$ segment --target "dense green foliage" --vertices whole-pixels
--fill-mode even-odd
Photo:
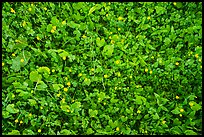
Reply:
[[[161,2],[97,3],[86,2],[74,3],[29,3],[23,2],[13,3],[3,2],[2,19],[2,113],[2,134],[40,134],[47,135],[56,134],[60,135],[79,134],[85,135],[90,134],[131,134],[135,135],[142,134],[194,134],[201,134],[202,124],[202,98],[201,94],[202,86],[202,4],[194,2],[186,3]]]

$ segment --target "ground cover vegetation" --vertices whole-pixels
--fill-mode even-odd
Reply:
[[[98,135],[117,135],[121,134],[130,135],[141,135],[145,134],[152,135],[177,134],[182,135],[199,135],[202,131],[202,63],[202,3],[196,2],[125,2],[121,3],[117,2],[37,2],[2,2],[2,134],[7,135],[19,134],[28,135],[40,134],[45,135],[87,135],[91,134]]]

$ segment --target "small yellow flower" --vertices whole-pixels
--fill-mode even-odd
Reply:
[[[122,28],[118,28],[118,31],[122,30],[120,29]]]
[[[21,120],[20,123],[21,124],[24,122]]]
[[[178,67],[179,63],[178,62],[175,63]]]
[[[23,27],[27,24],[25,23],[27,22],[23,21],[22,25]]]
[[[63,20],[62,25],[65,25],[66,23],[66,21],[64,21]]]
[[[152,74],[152,70],[150,70],[150,74]]]
[[[181,114],[183,111],[184,113],[184,109],[180,109]]]
[[[202,69],[202,66],[199,67]]]
[[[16,95],[12,94],[12,98],[16,97],[14,96]]]
[[[63,60],[66,60],[66,57],[64,55]]]
[[[172,4],[176,6],[176,2],[172,2],[174,3]]]
[[[15,123],[18,123],[18,119],[17,120],[16,118]]]
[[[132,79],[132,76],[130,76],[130,79]]]
[[[195,57],[198,58],[198,54],[195,54]]]
[[[145,72],[148,72],[148,69],[146,67]]]
[[[79,73],[78,76],[81,77],[82,75],[82,73]]]
[[[123,20],[123,17],[118,17],[119,22],[120,21]]]
[[[43,109],[43,106],[41,106],[40,109]]]
[[[111,44],[114,44],[116,42],[113,40],[111,40]]]
[[[110,39],[113,37],[109,36],[109,40]]]
[[[167,122],[165,121],[163,119],[162,124],[165,124]]]
[[[33,115],[30,113],[29,116],[30,117]]]
[[[182,114],[179,114],[180,117],[182,117]]]
[[[146,18],[149,20],[152,18],[149,16]]]
[[[12,7],[11,9],[11,12],[14,13],[15,13],[15,11]]]
[[[19,61],[23,63],[24,61],[24,59],[22,59]]]
[[[36,39],[37,37],[37,40],[41,40],[40,39],[37,35]]]
[[[82,38],[86,38],[85,34],[84,36],[83,34]]]
[[[44,10],[47,10],[46,6],[45,8],[44,6]]]
[[[71,83],[69,82],[66,84],[69,86],[71,86]]]
[[[106,102],[102,103],[105,105],[106,105]]]
[[[70,112],[69,108],[68,110],[67,108],[67,112]]]
[[[67,92],[68,90],[68,88],[64,88],[64,91]]]
[[[15,56],[15,53],[12,53],[12,56]]]
[[[142,112],[139,110],[137,110],[137,113],[140,114]]]
[[[194,105],[193,102],[189,102],[189,105],[192,107]]]
[[[2,66],[4,66],[6,64],[2,62]]]
[[[28,9],[31,13],[32,9],[31,8]]]
[[[72,102],[76,101],[74,100],[73,98]]]
[[[108,78],[108,75],[104,75],[104,78]]]
[[[108,14],[106,14],[106,17],[108,17]]]
[[[120,60],[116,60],[115,63],[118,64],[120,63]]]
[[[34,6],[34,4],[31,4],[31,6]]]
[[[64,103],[65,103],[65,99],[64,97],[61,101]]]
[[[176,99],[179,99],[179,96],[176,96]]]
[[[52,33],[56,32],[52,29],[51,32]]]
[[[56,26],[53,26],[52,29],[55,30],[56,30]]]
[[[38,132],[41,133],[41,129],[38,129]]]
[[[94,68],[92,68],[91,71],[94,71]]]
[[[117,126],[116,131],[119,131],[119,127],[118,128]]]
[[[59,93],[58,92],[57,97],[60,97],[61,94]]]
[[[55,69],[52,69],[53,74],[55,71]]]
[[[199,62],[202,62],[201,58],[200,60],[199,58]]]
[[[72,72],[71,68],[70,70],[69,68],[69,72]]]

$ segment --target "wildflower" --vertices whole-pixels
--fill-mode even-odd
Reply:
[[[118,31],[122,30],[120,29],[122,28],[118,28]]]
[[[110,32],[110,36],[112,33],[113,32]]]
[[[69,90],[66,88],[64,88],[64,91],[67,92]]]
[[[24,59],[22,59],[19,61],[23,63],[24,61]]]
[[[189,102],[189,105],[192,107],[194,105],[193,102]]]
[[[30,117],[33,115],[30,113],[29,116]]]
[[[106,102],[102,103],[105,105],[106,105]]]
[[[115,61],[116,64],[119,64],[120,62],[120,60]]]
[[[165,124],[167,122],[165,121],[163,119],[162,124]]]
[[[142,112],[139,110],[137,110],[137,113],[140,114]]]
[[[176,6],[176,2],[172,2],[174,3],[172,4]]]
[[[116,131],[119,131],[119,127],[118,128],[117,126]]]
[[[43,106],[41,106],[40,109],[43,109]]]
[[[148,69],[146,67],[145,72],[148,72]]]
[[[70,112],[69,108],[68,110],[67,108],[67,112]]]
[[[110,39],[113,37],[109,36],[109,40]]]
[[[66,84],[69,86],[71,86],[71,83],[69,82]]]
[[[176,96],[176,99],[179,99],[179,96]]]
[[[184,109],[180,109],[181,114],[183,111],[184,113]]]
[[[85,34],[84,36],[83,34],[82,38],[86,38]]]
[[[4,66],[6,64],[2,62],[2,66]]]
[[[179,63],[178,62],[175,63],[178,67]]]
[[[27,24],[25,23],[27,22],[23,21],[22,25],[23,27]]]
[[[41,133],[41,129],[38,129],[38,132]]]
[[[92,68],[91,71],[94,71],[94,68]]]
[[[149,20],[152,18],[149,16],[146,18]]]
[[[56,26],[53,26],[52,29],[55,30],[56,30]]]
[[[199,63],[200,62],[203,60],[199,59]]]
[[[104,75],[104,78],[108,78],[108,75]]]
[[[47,10],[46,6],[45,8],[44,6],[44,10]]]
[[[66,60],[66,57],[64,55],[63,60]]]
[[[64,21],[63,20],[62,25],[65,25],[66,23],[66,21]]]
[[[37,35],[36,39],[37,37],[37,40],[41,40],[40,39]]]
[[[15,11],[12,7],[11,9],[11,12],[14,13],[15,13]]]
[[[108,14],[106,14],[106,17],[108,17]]]
[[[132,76],[130,76],[130,79],[132,79]]]
[[[20,123],[21,124],[24,122],[21,120]]]
[[[65,99],[63,97],[62,102],[65,103]]]
[[[198,58],[198,54],[195,54],[195,57]]]
[[[152,70],[150,70],[150,74],[152,74]]]
[[[61,94],[59,93],[58,92],[57,97],[60,97]]]
[[[118,17],[119,22],[120,21],[123,20],[123,17]]]
[[[180,117],[182,117],[182,114],[179,114]]]
[[[12,53],[12,56],[15,56],[15,53]]]
[[[52,33],[56,32],[52,29],[51,32]]]
[[[81,77],[82,75],[82,73],[79,73],[78,76]]]
[[[71,101],[74,102],[74,99]]]
[[[55,71],[55,69],[52,69],[53,74]]]
[[[15,123],[18,123],[18,119],[17,120],[16,118]]]
[[[28,9],[31,13],[32,9],[31,8]]]

